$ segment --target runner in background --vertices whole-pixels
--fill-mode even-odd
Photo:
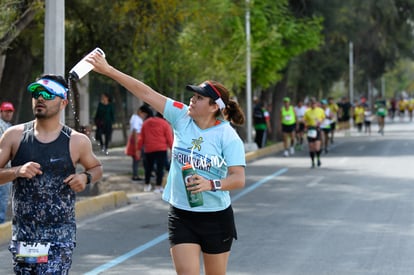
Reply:
[[[294,108],[296,115],[297,119],[296,136],[296,150],[303,150],[303,145],[305,128],[305,124],[303,118],[305,113],[307,109],[308,108],[304,105],[302,100],[299,100]]]
[[[323,149],[326,155],[328,153],[329,135],[329,134],[331,130],[331,112],[329,106],[328,108],[328,103],[326,99],[322,99],[321,102],[321,107],[324,111],[325,117],[322,122],[320,126],[320,127],[322,131],[322,139]]]
[[[330,136],[330,143],[332,144],[334,143],[334,139],[336,127],[338,119],[338,114],[339,108],[337,104],[334,101],[333,97],[329,97],[328,100],[328,106],[330,110],[331,119]]]
[[[395,98],[396,97],[392,97],[389,102],[389,115],[391,120],[393,121],[395,117],[395,115],[397,108],[397,102]]]
[[[320,153],[321,155],[321,131],[320,126],[322,122],[325,118],[324,110],[317,106],[317,102],[315,98],[310,99],[310,108],[305,112],[304,119],[307,132],[307,137],[309,148],[309,153],[311,160],[311,168],[315,168],[315,155],[316,157],[318,167],[321,166]]]
[[[289,154],[293,155],[295,152],[294,146],[295,144],[295,137],[296,121],[297,121],[295,112],[293,106],[290,105],[290,98],[286,96],[283,100],[283,105],[281,109],[281,129],[283,134],[284,150],[284,156],[288,158]]]
[[[401,122],[404,119],[406,107],[406,100],[401,96],[399,101],[398,102],[398,109],[399,111],[398,114]]]
[[[385,101],[382,97],[383,96],[379,95],[375,102],[375,107],[378,124],[378,133],[381,133],[379,134],[384,135],[385,119],[385,117],[387,114],[386,102]]]
[[[411,122],[413,118],[414,102],[414,98],[410,98],[408,101],[407,108],[409,117],[409,121]]]
[[[356,126],[359,133],[362,133],[362,129],[364,120],[364,108],[361,103],[357,102],[355,107],[354,108],[354,122]]]
[[[364,110],[364,124],[365,134],[371,135],[371,130],[372,114],[371,110],[368,105],[367,105]]]

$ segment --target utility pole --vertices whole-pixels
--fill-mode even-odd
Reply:
[[[349,100],[352,104],[353,100],[354,93],[353,88],[353,62],[354,64],[353,55],[353,44],[352,42],[353,41],[349,42]]]
[[[64,23],[65,19],[65,0],[45,0],[45,28],[44,33],[44,74],[53,74],[65,76],[65,27]],[[64,110],[61,114],[61,121],[65,122],[65,113]]]
[[[246,27],[245,25],[246,37],[246,101],[247,111],[246,109],[247,116],[246,120],[247,124],[247,146],[246,150],[251,151],[257,149],[257,145],[252,142],[252,98],[251,75],[251,46],[250,41],[251,43],[250,32],[250,1],[246,0],[246,8],[245,21]]]

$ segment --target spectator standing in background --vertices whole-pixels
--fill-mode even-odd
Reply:
[[[139,137],[142,127],[144,121],[147,117],[150,112],[152,115],[152,111],[150,109],[145,112],[140,109],[146,108],[141,106],[137,111],[137,112],[132,115],[130,119],[130,135],[125,150],[125,154],[132,157],[132,180],[134,181],[143,180],[139,176],[139,160],[141,159],[141,155],[138,150],[138,143]]]
[[[138,143],[138,151],[140,154],[142,148],[144,149],[145,159],[146,159],[145,166],[145,187],[144,191],[151,191],[152,187],[150,181],[151,175],[155,166],[156,171],[156,183],[154,192],[161,193],[163,192],[162,182],[164,174],[164,168],[167,161],[167,151],[172,149],[173,137],[172,130],[170,125],[158,111],[156,116],[146,119],[143,124],[140,137]]]
[[[108,155],[109,142],[110,143],[112,136],[112,124],[114,123],[115,119],[114,111],[113,106],[111,102],[109,94],[103,93],[101,96],[101,101],[99,102],[95,116],[96,134],[96,140],[100,143],[101,151]]]
[[[15,109],[12,103],[8,102],[3,102],[0,106],[0,138],[6,130],[12,125],[11,123]],[[11,182],[2,185],[0,185],[0,223],[4,223],[6,220],[6,216],[7,212],[10,193]]]
[[[267,134],[271,132],[270,117],[269,113],[262,102],[261,103],[257,97],[255,97],[254,99],[255,107],[254,105],[253,116],[253,121],[256,134],[255,135],[255,143],[257,144],[258,148],[262,148],[266,146],[267,138]]]
[[[139,108],[139,112],[143,120],[144,123],[145,121],[145,120],[151,117],[153,117],[153,111],[151,107],[147,104],[145,103]],[[138,148],[138,144],[137,143],[136,151],[137,151],[136,153],[142,161],[144,169],[145,172],[146,163],[146,160],[144,152],[144,147]],[[141,130],[142,132],[142,127]],[[138,140],[139,142],[139,139]],[[144,177],[145,179],[145,176]]]

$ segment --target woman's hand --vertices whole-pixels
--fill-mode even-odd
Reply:
[[[94,66],[93,70],[101,74],[106,75],[108,74],[112,67],[110,66],[106,60],[107,59],[97,52],[92,52],[86,59],[86,61],[90,63]]]
[[[203,177],[197,174],[194,174],[186,185],[187,186],[187,190],[192,192],[193,194],[202,192],[206,191],[210,191],[212,190],[210,180],[206,179]]]

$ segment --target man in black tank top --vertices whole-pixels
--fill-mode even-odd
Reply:
[[[93,153],[91,143],[88,137],[60,123],[60,115],[68,103],[67,96],[68,90],[66,82],[63,77],[54,75],[45,75],[27,87],[32,97],[32,103],[35,120],[22,124],[10,127],[4,134],[0,144],[0,185],[13,180],[12,193],[12,238],[9,249],[13,257],[14,273],[19,274],[68,274],[72,261],[72,254],[76,241],[76,232],[75,211],[76,193],[84,190],[87,184],[99,180],[102,176],[102,167],[100,162]],[[80,173],[76,173],[76,164],[81,164],[85,170]],[[12,168],[5,168],[10,159]]]

